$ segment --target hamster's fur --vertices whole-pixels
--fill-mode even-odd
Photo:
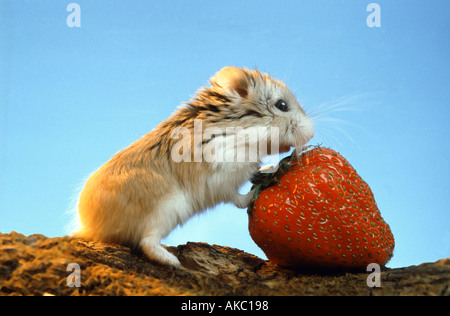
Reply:
[[[211,161],[188,159],[177,162],[172,157],[174,146],[179,146],[185,137],[173,137],[181,127],[193,134],[195,122],[201,122],[201,133],[211,126],[220,131],[206,141],[200,138],[202,144],[222,141],[229,136],[226,132],[227,127],[248,129],[257,127],[268,135],[273,127],[279,130],[279,151],[287,151],[292,146],[303,146],[313,135],[313,124],[289,89],[280,81],[258,71],[226,66],[210,79],[211,87],[202,87],[193,99],[174,112],[172,116],[158,125],[155,129],[115,155],[89,178],[79,197],[78,212],[81,228],[75,235],[98,241],[120,243],[140,247],[149,259],[165,264],[180,266],[179,260],[160,245],[160,241],[170,233],[177,225],[181,225],[194,215],[223,202],[230,202],[241,208],[246,208],[253,194],[240,195],[237,190],[258,170],[263,154],[258,152],[256,161]],[[196,137],[186,137],[186,142],[192,147],[201,145]],[[194,150],[187,151],[182,147],[184,157],[193,158]],[[244,141],[244,147],[249,149],[251,144]],[[236,150],[232,148],[225,147],[225,151]]]

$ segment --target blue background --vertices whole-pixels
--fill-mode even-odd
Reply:
[[[366,23],[368,1],[356,0],[254,1],[161,1],[77,1],[81,9],[81,28],[71,28],[66,25],[68,1],[0,0],[0,232],[17,231],[26,234],[40,233],[50,236],[65,236],[77,195],[85,179],[115,153],[151,130],[185,101],[219,69],[227,65],[243,66],[260,69],[285,82],[294,92],[307,111],[316,117],[316,136],[311,143],[320,143],[338,150],[349,160],[371,187],[383,216],[390,225],[396,238],[395,256],[388,266],[399,267],[450,257],[449,169],[450,41],[450,2],[445,0],[421,1],[377,1],[381,8],[381,28],[369,28]],[[222,205],[194,218],[162,242],[171,245],[200,241],[235,247],[265,258],[248,234],[246,212],[229,205]]]

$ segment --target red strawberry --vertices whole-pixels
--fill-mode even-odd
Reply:
[[[394,237],[388,225],[381,216],[372,193],[368,185],[356,172],[346,159],[332,149],[319,147],[303,153],[299,156],[285,158],[280,164],[279,170],[261,183],[258,196],[249,209],[249,231],[254,241],[265,253],[269,260],[281,266],[300,268],[323,268],[328,269],[351,268],[364,269],[370,263],[386,264],[393,255]]]

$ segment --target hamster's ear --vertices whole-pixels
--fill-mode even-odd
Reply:
[[[246,97],[248,94],[248,79],[245,73],[242,69],[236,67],[228,66],[223,68],[218,72],[210,80],[211,84],[215,84],[221,87],[226,90],[233,90],[237,92],[241,97]]]

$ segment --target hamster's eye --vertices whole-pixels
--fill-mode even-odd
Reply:
[[[276,107],[280,110],[284,112],[287,112],[288,111],[288,107],[287,103],[283,100],[279,100],[275,103],[275,107]]]

